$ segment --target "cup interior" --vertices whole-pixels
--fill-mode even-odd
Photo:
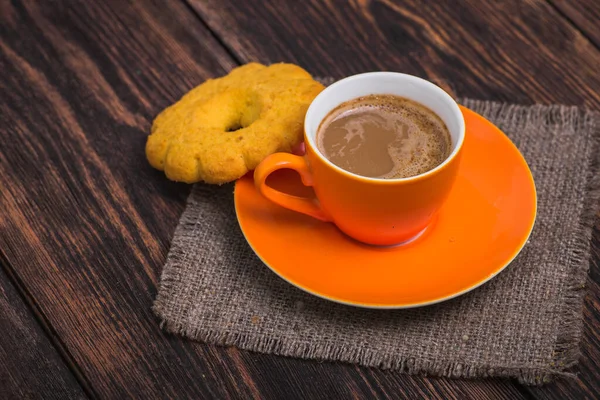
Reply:
[[[441,165],[423,174],[427,174],[442,167],[458,153],[464,139],[465,127],[463,116],[457,104],[448,93],[436,85],[426,80],[410,75],[392,72],[372,72],[351,76],[341,80],[331,85],[321,92],[310,105],[305,118],[305,128],[306,138],[312,148],[327,162],[336,168],[341,169],[327,160],[318,148],[316,137],[319,126],[322,121],[334,108],[347,101],[363,96],[375,94],[386,94],[404,97],[420,103],[428,107],[442,119],[448,128],[452,141],[452,152]],[[411,179],[416,177],[411,177],[402,179]],[[351,174],[350,172],[342,170],[346,173]]]

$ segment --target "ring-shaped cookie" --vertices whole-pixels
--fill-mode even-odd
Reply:
[[[146,156],[152,166],[163,171],[169,179],[188,183],[203,182],[220,184],[236,180],[254,168],[267,156],[276,152],[289,152],[302,141],[304,116],[310,103],[323,89],[323,85],[316,81],[303,69],[293,64],[275,64],[267,67],[255,62],[234,69],[225,77],[209,80],[190,91],[177,102],[160,113],[155,120],[146,144]]]

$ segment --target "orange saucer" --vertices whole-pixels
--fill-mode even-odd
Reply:
[[[466,135],[459,173],[451,194],[440,211],[437,218],[420,237],[409,243],[394,247],[379,247],[362,244],[347,237],[333,225],[280,207],[263,198],[255,189],[251,174],[239,180],[235,188],[235,207],[240,226],[249,244],[262,261],[274,272],[290,283],[312,294],[334,301],[356,306],[376,308],[404,308],[428,305],[461,295],[488,281],[504,269],[518,254],[526,242],[533,227],[536,214],[536,194],[533,178],[522,155],[507,137],[491,123],[471,110],[461,107],[466,123]],[[301,194],[311,190],[303,186],[295,172],[285,170],[274,173],[269,179],[269,185],[292,194]]]

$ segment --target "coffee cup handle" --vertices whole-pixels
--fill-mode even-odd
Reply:
[[[316,198],[312,198],[296,196],[284,193],[267,185],[266,181],[269,175],[279,169],[291,169],[295,171],[300,175],[302,182],[305,186],[313,186],[313,178],[305,158],[287,153],[275,153],[264,159],[254,171],[254,181],[256,189],[266,198],[276,204],[288,209],[308,215],[322,221],[331,221],[331,219],[321,208]]]

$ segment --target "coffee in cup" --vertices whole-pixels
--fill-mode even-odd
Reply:
[[[461,151],[465,137],[465,121],[458,104],[444,91],[432,83],[417,77],[394,72],[372,72],[345,78],[329,86],[314,99],[306,113],[304,141],[306,150],[304,157],[286,153],[274,153],[261,162],[254,172],[255,185],[258,191],[276,204],[321,220],[332,222],[346,235],[361,242],[376,245],[390,245],[410,242],[421,236],[434,221],[439,210],[449,194],[458,171]],[[315,196],[303,197],[272,188],[267,183],[268,176],[279,169],[292,169],[299,173],[303,185],[313,187]],[[352,132],[353,124],[359,126],[358,118],[380,122],[379,128],[367,126],[367,130],[380,136],[372,145],[365,129]],[[418,138],[404,141],[397,138],[396,123],[401,136]],[[339,128],[336,122],[351,132],[335,132]],[[365,152],[365,161],[357,156],[357,152]],[[419,115],[426,121],[419,125]],[[419,126],[421,130],[411,129],[412,125]],[[426,143],[413,147],[412,143]],[[403,151],[409,156],[402,157]]]
[[[406,178],[424,173],[438,166],[451,154],[452,142],[449,130],[441,118],[426,106],[408,98],[392,95],[377,95],[373,94],[346,101],[331,111],[322,121],[317,132],[317,146],[327,159],[344,170],[366,177],[385,179]]]

